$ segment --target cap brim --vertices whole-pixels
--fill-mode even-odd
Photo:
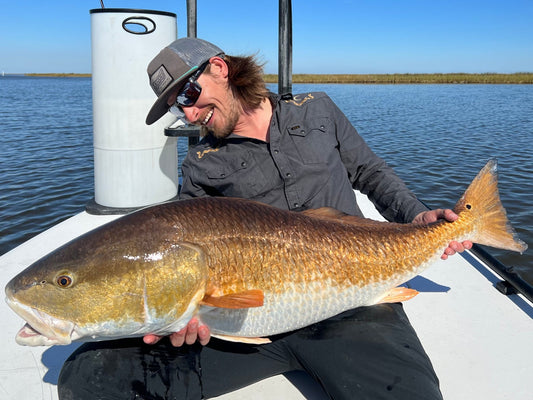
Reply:
[[[162,94],[158,98],[151,108],[147,116],[145,121],[147,125],[151,125],[158,120],[168,112],[169,106],[167,102],[169,94],[184,82],[183,81],[193,74],[200,66],[194,66],[184,74],[178,78],[164,90]]]

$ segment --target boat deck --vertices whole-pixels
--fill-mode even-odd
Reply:
[[[404,304],[406,311],[432,361],[441,383],[444,399],[529,400],[531,396],[529,377],[533,372],[533,305],[520,295],[504,296],[492,286],[499,279],[470,252],[435,264],[422,275],[407,283],[422,293]],[[3,345],[0,360],[0,398],[7,400],[35,399],[52,400],[57,399],[56,385],[60,369],[64,361],[78,345],[43,347],[24,347],[16,344],[14,337],[24,322],[1,301],[0,310],[0,333]],[[48,252],[85,232],[113,219],[118,216],[94,216],[83,212],[44,232],[0,257],[0,286],[4,287],[14,275]],[[327,399],[320,387],[303,373],[298,372],[269,378],[237,391],[218,397],[219,400],[255,399],[260,400],[296,399],[318,400]],[[376,216],[366,204],[367,216]]]

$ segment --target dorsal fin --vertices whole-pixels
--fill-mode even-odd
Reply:
[[[261,290],[254,289],[241,292],[227,294],[219,296],[214,296],[206,293],[200,304],[214,307],[236,309],[259,307],[263,306],[264,300],[264,295]]]
[[[317,218],[333,220],[339,220],[344,217],[349,215],[336,209],[331,207],[320,207],[322,208],[304,210],[301,213],[308,216]]]
[[[357,216],[350,215],[331,207],[321,207],[321,208],[305,210],[301,212],[301,213],[310,217],[318,218],[320,219],[357,225],[381,225],[385,222],[377,221]]]

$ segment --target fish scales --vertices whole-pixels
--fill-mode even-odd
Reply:
[[[248,222],[246,228],[254,234],[239,235],[232,239],[223,230],[223,226],[212,223],[214,233],[208,236],[206,242],[202,242],[201,234],[193,240],[204,247],[208,257],[213,279],[235,279],[235,274],[226,272],[240,264],[247,265],[246,270],[253,272],[249,277],[239,273],[238,279],[249,279],[248,285],[261,284],[269,285],[268,289],[275,290],[280,280],[307,281],[311,275],[317,279],[330,278],[340,284],[344,282],[348,284],[359,283],[363,285],[376,278],[376,267],[384,278],[398,271],[398,267],[412,252],[412,226],[387,224],[381,232],[372,231],[367,228],[314,219],[303,216],[292,221],[290,226],[282,234],[269,237],[268,233],[277,230],[278,226],[271,226],[280,222],[286,212],[274,209],[266,209],[261,205],[255,210],[244,210],[239,201],[230,201],[226,204],[238,211],[241,219],[253,214],[256,223],[252,225]],[[261,211],[268,211],[268,215],[261,215]],[[389,257],[388,261],[384,263],[384,257]],[[245,203],[250,206],[257,205]]]
[[[30,323],[17,335],[17,342],[28,345],[66,344],[73,340],[103,340],[120,337],[141,336],[148,333],[165,334],[181,329],[196,314],[214,333],[234,337],[266,336],[293,330],[324,319],[350,308],[389,300],[389,291],[422,271],[440,256],[451,240],[472,240],[479,243],[521,252],[528,246],[518,239],[507,219],[497,191],[496,162],[490,161],[481,171],[455,206],[459,219],[452,223],[442,221],[427,225],[385,223],[345,215],[333,209],[308,210],[298,214],[248,200],[225,198],[201,198],[152,206],[116,220],[78,238],[39,260],[10,281],[6,288],[8,304]]]

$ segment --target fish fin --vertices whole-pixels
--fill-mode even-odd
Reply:
[[[416,296],[419,292],[416,290],[403,287],[400,286],[392,289],[388,292],[380,299],[378,303],[391,303],[407,301]]]
[[[348,214],[331,207],[320,207],[322,208],[303,210],[301,213],[308,216],[317,218],[333,220],[338,220],[348,215]]]
[[[523,253],[528,247],[526,243],[519,239],[516,233],[507,218],[505,209],[501,203],[497,185],[497,161],[491,158],[472,182],[454,208],[454,212],[466,220],[473,220],[476,227],[474,235],[471,239],[476,243],[489,246]]]
[[[245,291],[218,296],[214,296],[209,294],[205,294],[200,304],[201,305],[223,308],[238,309],[256,307],[261,307],[264,303],[264,295],[261,290],[254,289]]]
[[[372,225],[377,224],[382,225],[384,222],[377,221],[357,216],[350,215],[331,207],[321,207],[321,208],[305,210],[300,213],[312,217],[327,220],[332,220],[337,222],[341,222],[360,225]]]
[[[266,344],[271,343],[271,340],[267,338],[261,337],[244,337],[232,336],[217,334],[211,334],[211,336],[216,338],[219,339],[231,342],[243,343],[248,344]]]

